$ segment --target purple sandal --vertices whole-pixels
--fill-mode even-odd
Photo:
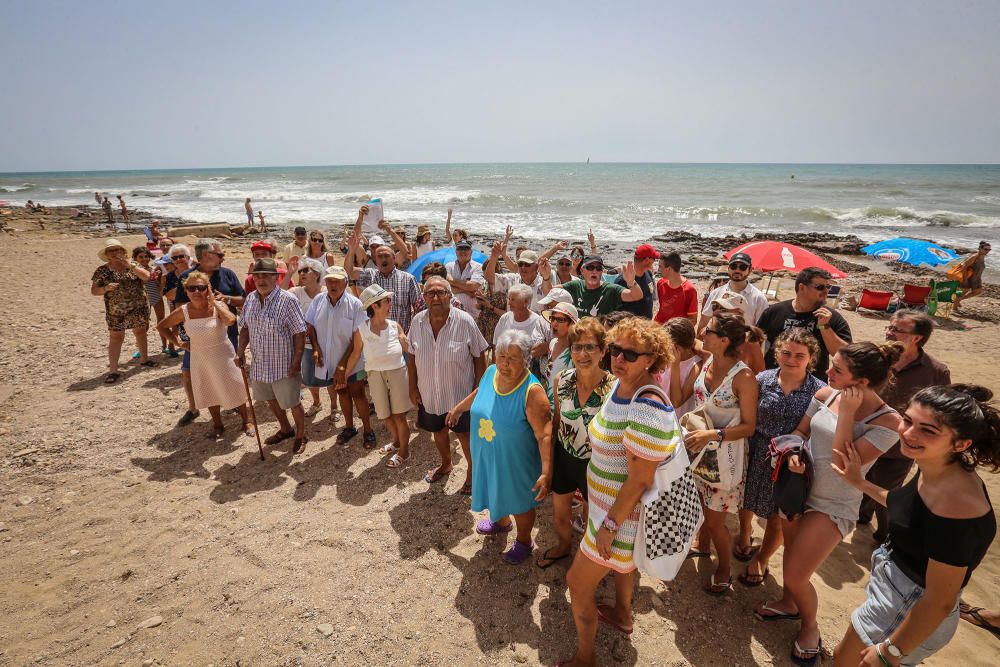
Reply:
[[[475,530],[478,534],[485,535],[497,535],[509,532],[513,529],[513,523],[509,523],[505,526],[498,523],[494,523],[489,519],[483,519],[476,523]]]
[[[533,549],[533,545],[529,544],[525,544],[515,540],[514,544],[508,551],[503,554],[503,559],[506,563],[514,565],[521,564],[531,556]]]

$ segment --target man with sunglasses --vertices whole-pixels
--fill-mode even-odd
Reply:
[[[582,279],[575,279],[561,286],[573,297],[573,304],[581,314],[592,316],[598,316],[621,310],[623,303],[643,300],[643,291],[636,279],[635,264],[630,260],[619,271],[625,285],[603,281],[605,264],[600,256],[590,255],[581,260],[581,271]]]
[[[512,286],[524,284],[532,288],[533,296],[529,308],[534,312],[540,312],[541,308],[539,301],[554,287],[555,272],[550,269],[546,256],[540,257],[535,251],[525,250],[516,258],[517,273],[501,273],[498,269],[498,264],[501,258],[506,258],[507,243],[503,241],[497,241],[492,247],[490,257],[484,269],[484,277],[488,284],[493,285],[495,291],[507,294]]]
[[[712,290],[706,299],[698,329],[699,336],[713,316],[712,303],[726,292],[731,292],[739,294],[744,297],[745,303],[744,312],[747,325],[755,325],[768,307],[768,301],[763,292],[749,282],[752,269],[752,259],[748,254],[740,252],[735,254],[730,258],[727,271],[729,278],[728,282]]]
[[[798,273],[795,280],[796,298],[768,306],[756,324],[767,334],[768,344],[765,353],[765,364],[768,369],[777,368],[773,345],[778,336],[786,330],[797,327],[805,328],[815,336],[819,344],[819,352],[813,375],[826,382],[830,355],[853,341],[849,324],[839,312],[826,307],[826,299],[831,283],[831,275],[827,270],[809,266]]]
[[[283,260],[288,263],[294,255],[301,257],[306,255],[308,250],[308,241],[307,243],[308,234],[306,228],[298,225],[294,230],[294,240],[288,244],[283,248],[282,255]]]

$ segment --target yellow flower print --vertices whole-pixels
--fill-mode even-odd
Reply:
[[[480,419],[478,436],[488,442],[492,442],[496,435],[492,421],[488,419]]]

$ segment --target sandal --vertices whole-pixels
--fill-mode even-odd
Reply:
[[[960,602],[959,608],[962,618],[971,624],[988,631],[996,637],[1000,639],[1000,627],[995,626],[985,619],[979,612],[983,611],[984,607],[974,607],[963,602]],[[967,616],[971,618],[965,618]]]
[[[156,361],[149,359],[147,359],[147,360],[141,363],[140,365],[144,367],[151,368],[155,367],[158,365]]]
[[[347,445],[351,439],[357,435],[358,431],[356,428],[350,427],[345,427],[338,435],[336,441],[337,445]]]
[[[599,604],[597,607],[598,618],[600,622],[610,626],[626,635],[632,635],[634,627],[630,626],[625,626],[619,623],[612,618],[613,607],[605,604]]]
[[[121,375],[120,373],[116,372],[112,372],[107,375],[104,380],[104,384],[113,384],[117,382]]]
[[[738,580],[746,587],[760,587],[769,574],[769,568],[765,568],[763,572],[758,574],[754,574],[747,571],[743,572],[738,576]]]
[[[317,404],[313,404],[304,413],[306,417],[311,417],[317,415],[321,410],[321,405]]]
[[[738,560],[742,562],[749,562],[760,548],[759,544],[754,545],[751,540],[751,545],[746,547],[734,546],[733,551],[733,556]]]
[[[375,448],[377,443],[377,439],[374,431],[368,431],[363,433],[363,448],[370,450]]]
[[[692,548],[688,553],[686,557],[688,559],[711,558],[711,551],[704,551],[696,548]]]
[[[439,467],[427,472],[424,477],[423,480],[429,484],[435,483],[450,474],[451,469],[443,470]]]
[[[269,445],[275,445],[287,439],[295,436],[295,431],[284,432],[280,431],[275,434],[265,439],[264,444]]]
[[[399,451],[400,448],[398,444],[394,442],[382,446],[377,452],[382,455],[393,454]]]
[[[408,461],[409,457],[403,458],[398,453],[394,453],[387,461],[385,465],[388,468],[394,469],[402,467]]]
[[[243,431],[244,435],[252,438],[256,436],[257,431],[255,425],[249,423],[243,424]]]
[[[541,569],[545,569],[555,564],[557,562],[569,558],[570,552],[554,557],[550,556],[549,553],[554,547],[553,547],[546,550],[536,562],[536,566]],[[541,561],[547,561],[544,565]]]
[[[292,454],[295,455],[303,453],[309,438],[304,436],[303,437],[295,439],[294,444],[292,450]]]
[[[475,532],[482,535],[497,535],[509,532],[513,529],[513,522],[503,525],[497,522],[493,522],[489,519],[482,519],[475,525]]]
[[[503,554],[502,558],[505,563],[513,565],[517,565],[522,563],[530,557],[534,547],[534,544],[525,544],[519,541],[515,540],[514,545],[507,551]]]
[[[821,639],[815,648],[802,648],[796,639],[793,643],[793,649],[790,654],[791,661],[800,667],[812,667],[817,661],[822,653],[823,649]]]
[[[710,584],[704,587],[704,590],[711,595],[720,596],[724,595],[727,592],[733,590],[731,575],[725,582],[716,583],[714,577],[714,572],[710,578]]]
[[[755,610],[754,614],[757,619],[763,621],[800,620],[800,615],[798,612],[792,613],[780,611],[770,606],[770,603],[765,603],[760,606],[759,610]],[[766,615],[761,613],[761,611],[769,612]]]
[[[574,517],[571,524],[572,528],[574,532],[582,534],[586,532],[587,528],[584,518],[582,514]]]
[[[211,430],[206,433],[206,438],[216,440],[220,439],[223,435],[225,430],[224,426],[222,427],[215,427],[213,426]]]

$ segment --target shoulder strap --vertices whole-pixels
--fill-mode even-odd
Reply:
[[[188,304],[184,303],[181,307],[181,308],[183,315],[184,320],[187,321],[189,320],[188,308]]]
[[[839,394],[841,390],[832,390],[830,396],[824,401],[823,405],[829,407],[832,402]]]
[[[632,397],[633,402],[643,394],[651,391],[663,399],[666,405],[671,405],[669,398],[665,393],[662,388],[655,384],[649,384],[639,388]]]
[[[886,404],[883,404],[882,407],[872,413],[861,422],[864,423],[869,423],[873,421],[879,417],[883,415],[894,411],[895,410]]]

